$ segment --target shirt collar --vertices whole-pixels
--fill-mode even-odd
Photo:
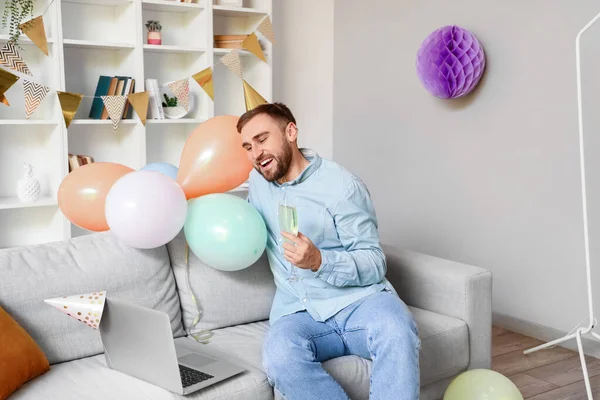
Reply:
[[[280,184],[275,181],[273,183],[279,186],[284,186],[291,185],[303,182],[307,179],[321,166],[322,160],[318,153],[311,149],[305,148],[299,148],[301,154],[309,161],[309,165],[301,172],[297,178],[291,181]]]

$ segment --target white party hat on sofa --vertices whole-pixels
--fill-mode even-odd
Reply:
[[[57,298],[47,299],[43,301],[52,306],[78,321],[82,322],[95,329],[97,329],[100,323],[106,299],[106,291],[100,291],[91,293],[74,295]]]

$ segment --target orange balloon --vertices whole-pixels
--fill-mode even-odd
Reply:
[[[63,179],[58,190],[58,203],[60,209],[67,219],[76,225],[87,230],[99,232],[109,230],[105,215],[105,202],[107,194],[115,182],[121,177],[134,170],[124,165],[108,162],[95,162],[76,168]]]
[[[183,149],[176,181],[182,186],[187,199],[195,198],[206,194],[227,192],[239,186],[248,179],[252,166],[242,145],[242,139],[236,128],[239,117],[227,115],[214,117],[199,125],[191,134],[187,140]]]

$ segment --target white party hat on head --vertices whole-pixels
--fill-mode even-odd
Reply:
[[[97,329],[101,321],[103,311],[106,299],[106,291],[101,291],[84,294],[81,294],[48,299],[43,301],[73,318],[95,329]]]

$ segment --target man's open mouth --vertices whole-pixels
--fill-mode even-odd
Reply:
[[[259,164],[263,169],[268,167],[273,162],[273,158],[268,158],[260,162],[260,164]]]

